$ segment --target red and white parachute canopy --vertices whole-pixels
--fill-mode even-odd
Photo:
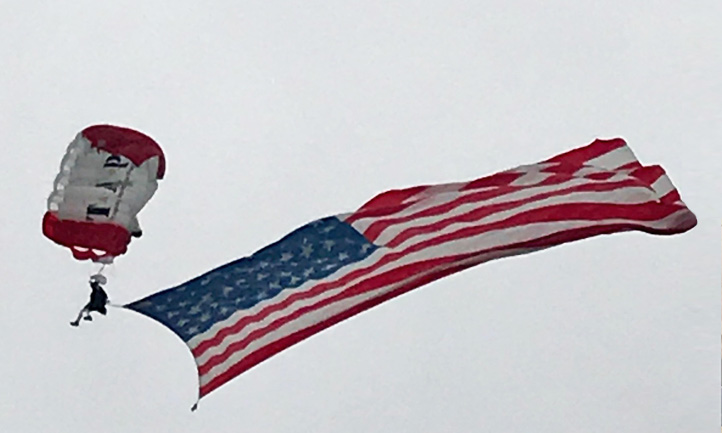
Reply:
[[[94,125],[82,130],[69,145],[61,163],[60,170],[54,182],[54,188],[47,201],[48,209],[43,218],[43,234],[58,244],[69,247],[77,260],[91,260],[95,262],[110,263],[114,257],[125,253],[132,236],[138,237],[142,233],[136,216],[157,190],[157,180],[163,178],[165,170],[165,159],[162,149],[154,140],[142,133],[128,128],[108,125]]]

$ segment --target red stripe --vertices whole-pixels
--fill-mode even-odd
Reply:
[[[461,189],[461,191],[473,190],[473,189],[494,187],[507,186],[512,182],[524,175],[526,173],[514,172],[501,172],[474,180],[470,182]]]
[[[373,208],[355,212],[345,218],[345,221],[350,224],[364,218],[379,218],[388,215],[400,212],[421,200],[421,199],[418,200],[410,201],[406,203],[400,204],[393,206]]]
[[[584,178],[597,181],[604,181],[609,179],[615,176],[618,173],[611,171],[599,171],[601,172],[590,173],[583,176]]]
[[[619,148],[626,146],[626,142],[620,138],[614,138],[616,139],[604,140],[598,139],[586,146],[579,148],[560,154],[549,159],[543,162],[562,162],[567,164],[581,166],[591,160],[601,156]]]
[[[681,197],[679,193],[676,189],[674,189],[662,197],[660,199],[661,202],[667,204],[672,204],[681,201]]]
[[[637,161],[632,161],[617,168],[616,170],[632,170],[637,168],[641,168],[643,166]]]
[[[664,171],[661,167],[657,165],[642,167],[632,171],[630,174],[639,179],[651,187],[653,183],[657,181],[661,176],[665,175]]]
[[[408,199],[426,190],[429,186],[418,186],[405,189],[387,191],[374,197],[363,205],[352,215],[346,219],[350,222],[363,217],[359,215],[369,216],[373,216],[378,209],[395,208],[402,209],[409,206],[409,203],[403,203]]]

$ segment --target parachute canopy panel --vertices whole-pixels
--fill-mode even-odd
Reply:
[[[142,233],[136,216],[154,194],[157,188],[157,181],[165,175],[165,159],[162,149],[152,138],[132,129],[109,125],[95,125],[82,130],[69,145],[60,165],[60,170],[54,181],[53,190],[47,201],[47,211],[43,219],[43,233],[51,240],[69,248],[76,259],[110,263],[114,257],[125,253],[132,236],[138,236]]]

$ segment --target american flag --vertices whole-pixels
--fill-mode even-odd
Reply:
[[[600,140],[535,164],[526,165],[467,182],[413,187],[381,193],[354,212],[322,218],[301,227],[276,242],[247,257],[230,262],[182,284],[125,305],[164,324],[184,340],[192,352],[198,368],[200,398],[278,352],[334,324],[431,281],[493,259],[527,253],[592,236],[632,230],[662,235],[682,233],[696,226],[696,219],[660,166],[642,166],[622,139]]]

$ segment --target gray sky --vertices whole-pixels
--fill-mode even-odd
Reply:
[[[722,101],[722,4],[718,1],[545,1],[304,2],[72,1],[3,0],[0,10],[0,126],[4,168],[0,173],[3,301],[0,305],[0,432],[254,431],[275,432],[693,432],[720,427],[720,256]],[[529,255],[494,261],[424,287],[353,318],[275,356],[209,395],[194,414],[188,411],[196,396],[196,369],[186,346],[164,326],[123,309],[76,329],[67,325],[88,298],[87,276],[98,268],[78,261],[43,237],[39,226],[64,149],[80,129],[97,122],[134,127],[154,137],[165,149],[169,169],[156,195],[139,216],[145,235],[108,271],[110,298],[122,304],[186,280],[216,266],[257,250],[311,219],[353,210],[378,192],[396,187],[466,180],[551,156],[600,138],[624,136],[642,163],[663,165],[700,223],[693,231],[672,238],[629,233],[586,240]]]

